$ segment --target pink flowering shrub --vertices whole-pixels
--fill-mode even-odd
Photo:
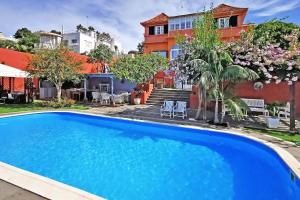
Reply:
[[[283,49],[277,44],[269,44],[262,46],[258,44],[254,44],[253,40],[253,36],[252,32],[244,33],[242,39],[239,41],[226,44],[225,48],[229,49],[232,54],[235,64],[250,68],[256,71],[260,74],[261,78],[264,79],[266,84],[271,83],[272,81],[278,84],[282,81],[286,81],[290,85],[294,82],[298,81],[300,72],[300,64],[299,60],[300,54],[300,46],[298,42],[298,31],[294,30],[290,35],[283,36],[285,40],[289,42],[290,49]]]

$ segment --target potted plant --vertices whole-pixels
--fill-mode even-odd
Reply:
[[[144,90],[140,89],[135,91],[134,104],[136,105],[140,105],[141,103],[141,95],[143,94]]]
[[[280,106],[282,105],[278,103],[274,103],[269,105],[268,104],[267,108],[270,114],[271,115],[266,118],[267,127],[270,128],[278,128],[278,127],[280,123],[280,118],[278,117],[279,107]]]

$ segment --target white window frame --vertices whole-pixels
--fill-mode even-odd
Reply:
[[[175,30],[175,24],[171,24],[170,26],[170,30]]]
[[[186,28],[186,22],[184,21],[182,21],[180,25],[180,29],[183,30],[187,29]]]
[[[176,48],[171,48],[171,52],[170,53],[171,60],[173,60],[177,58],[179,54],[183,53],[182,52],[182,50],[178,45],[174,45],[178,47]],[[174,58],[173,56],[173,52],[177,52],[177,56]]]
[[[229,28],[229,19],[231,18],[227,17],[224,17],[226,18],[219,18],[218,21],[218,27],[221,28]]]
[[[164,26],[155,26],[155,35],[163,35],[164,33]]]
[[[186,29],[192,29],[192,23],[189,19],[187,22],[186,20],[186,27],[185,25]],[[188,25],[189,25],[189,26],[188,27]]]

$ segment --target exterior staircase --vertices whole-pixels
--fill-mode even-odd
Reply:
[[[191,92],[191,91],[186,90],[172,89],[154,89],[146,102],[146,104],[151,105],[155,105],[159,106],[163,105],[163,104],[165,100],[178,101],[186,101],[189,108],[189,100]]]

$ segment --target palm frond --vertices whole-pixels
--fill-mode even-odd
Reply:
[[[236,99],[226,99],[224,102],[226,107],[230,112],[231,113],[233,118],[237,120],[239,120],[243,118],[244,114],[243,110],[245,109],[245,108],[241,101],[239,101]]]
[[[223,74],[223,80],[228,80],[232,81],[241,80],[255,80],[259,78],[258,74],[252,70],[247,68],[244,68],[238,65],[231,65],[227,67]]]

